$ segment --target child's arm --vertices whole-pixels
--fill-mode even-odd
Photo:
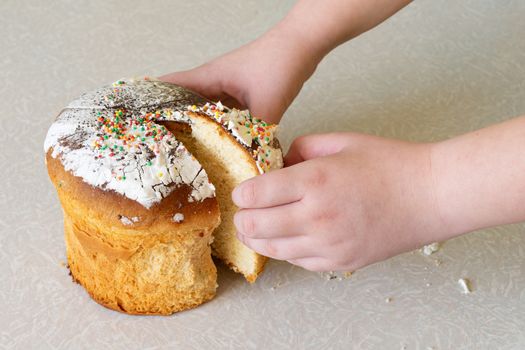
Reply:
[[[439,211],[448,224],[448,235],[452,236],[482,228],[525,221],[525,115],[505,122],[436,144],[433,148],[434,185],[437,203],[440,203]]]
[[[271,122],[278,122],[301,88],[303,84],[314,72],[318,64],[327,53],[340,44],[375,26],[409,3],[409,0],[299,0],[285,18],[261,37],[250,43],[192,70],[164,75],[161,79],[183,85],[213,99],[219,99],[227,105],[242,107],[249,107],[253,114]]]
[[[285,260],[312,270],[352,270],[434,241],[440,241],[477,229],[525,220],[525,116],[442,142],[431,144],[416,144],[364,135],[347,133],[305,136],[297,139],[293,144],[286,159],[288,167],[248,180],[235,189],[233,195],[234,202],[242,209],[235,216],[239,239],[255,250],[267,256]]]

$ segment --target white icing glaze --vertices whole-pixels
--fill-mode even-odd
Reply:
[[[184,215],[181,213],[177,213],[172,217],[173,221],[177,223],[181,223],[184,219]]]
[[[215,196],[215,188],[209,181],[205,171],[198,162],[178,140],[163,126],[157,122],[174,121],[192,124],[189,112],[204,113],[217,121],[234,136],[236,140],[250,151],[261,173],[283,166],[281,148],[273,146],[276,127],[251,116],[248,110],[242,111],[225,107],[219,102],[214,105],[192,92],[176,85],[145,78],[141,79],[119,80],[113,84],[85,94],[73,101],[63,110],[49,129],[44,146],[45,153],[52,148],[52,157],[58,157],[66,170],[81,178],[87,183],[105,190],[112,190],[138,202],[147,208],[159,202],[175,188],[184,184],[190,186],[189,202],[198,201]]]
[[[130,218],[127,217],[122,215],[119,215],[121,223],[125,225],[132,225],[140,221],[140,218],[135,216]]]
[[[175,188],[184,184],[192,187],[189,199],[193,201],[201,201],[215,195],[215,188],[208,180],[207,174],[198,162],[172,134],[156,122],[166,120],[190,123],[184,112],[189,103],[204,103],[203,99],[187,90],[172,84],[146,80],[131,80],[120,83],[116,87],[108,86],[83,95],[68,106],[57,118],[48,131],[44,147],[45,153],[52,148],[52,156],[60,159],[66,170],[81,178],[87,183],[105,190],[112,190],[138,202],[147,208],[160,201]],[[111,126],[107,128],[106,122],[118,124],[119,132],[113,132]],[[155,112],[147,118],[142,118],[150,112]],[[151,135],[152,131],[158,133],[158,137]]]

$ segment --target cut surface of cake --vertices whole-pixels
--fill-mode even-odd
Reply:
[[[269,125],[263,121],[253,118],[248,112],[228,109],[223,106],[209,103],[200,108],[190,108],[188,115],[193,124],[191,134],[178,134],[177,136],[185,145],[199,160],[215,187],[221,213],[221,223],[214,233],[214,239],[211,252],[235,271],[243,274],[248,281],[254,282],[263,269],[267,258],[253,251],[237,239],[233,216],[238,209],[232,201],[231,194],[234,188],[243,181],[270,170],[282,167],[282,156],[278,141],[274,137],[275,125]],[[237,133],[247,135],[240,148],[239,142],[232,133],[228,132],[222,125],[227,125],[233,123],[245,127]],[[212,116],[218,123],[208,117]]]

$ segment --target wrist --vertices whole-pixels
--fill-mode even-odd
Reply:
[[[477,220],[481,214],[471,210],[476,205],[470,201],[469,191],[465,185],[465,181],[467,182],[472,180],[472,174],[467,173],[461,167],[465,165],[466,159],[460,154],[461,146],[458,139],[451,139],[432,144],[431,149],[431,161],[432,167],[433,189],[436,211],[440,218],[443,224],[445,239],[447,239],[481,228]]]
[[[309,32],[300,27],[294,22],[286,18],[280,22],[266,33],[262,36],[261,40],[265,41],[278,48],[279,56],[279,60],[284,59],[289,62],[289,68],[297,72],[301,77],[303,84],[312,75],[320,62],[328,52],[309,37]]]
[[[416,248],[429,243],[448,239],[453,229],[448,217],[444,215],[442,198],[438,194],[439,185],[435,171],[434,154],[436,144],[430,143],[422,143],[420,144],[411,144],[407,159],[404,160],[403,170],[400,178],[394,180],[401,184],[400,189],[400,194],[406,203],[406,207],[401,207],[399,211],[405,211],[406,229],[407,239],[409,243],[406,245],[411,249]]]
[[[270,30],[267,34],[272,35],[276,35],[282,38],[289,43],[295,43],[295,48],[302,56],[310,59],[317,66],[321,61],[333,48],[330,44],[330,38],[322,37],[315,28],[305,28],[307,25],[303,19],[298,19],[296,14],[292,11],[280,22]]]
[[[299,93],[303,85],[315,71],[321,58],[300,40],[296,32],[285,26],[278,25],[244,48],[250,53],[250,71],[258,74],[259,79],[252,79],[252,89],[262,89],[257,84],[261,81],[271,84],[271,89],[263,89],[271,98],[271,111],[264,112],[264,119],[269,122],[278,123],[284,113]],[[244,103],[252,108],[258,101],[251,100],[252,96],[247,95]]]

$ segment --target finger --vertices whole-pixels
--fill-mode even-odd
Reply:
[[[280,101],[280,96],[275,97],[258,94],[248,94],[245,97],[246,103],[249,107],[251,114],[256,117],[270,123],[278,124],[281,119],[284,112],[291,102],[287,102],[281,99]]]
[[[284,160],[287,167],[310,159],[324,156],[336,153],[342,150],[347,143],[350,135],[349,133],[330,133],[326,134],[317,134],[301,136],[296,138],[291,145],[287,154]]]
[[[160,80],[172,83],[182,86],[201,94],[208,98],[216,100],[224,97],[223,93],[220,87],[221,85],[211,77],[208,71],[202,66],[190,70],[171,73],[157,78]]]
[[[315,254],[315,248],[313,244],[311,244],[307,236],[301,236],[272,239],[253,239],[238,233],[237,235],[238,239],[248,247],[260,254],[269,257],[280,260],[297,259],[314,256]]]
[[[221,101],[222,104],[228,107],[233,108],[246,109],[246,106],[237,99],[227,93],[221,88],[222,84],[213,79],[204,67],[199,67],[191,70],[172,73],[159,77],[160,80],[176,84],[187,88],[196,92],[213,101]]]
[[[286,261],[292,264],[303,268],[310,271],[320,272],[324,272],[332,270],[332,265],[327,259],[320,257],[304,257],[306,258],[291,259]]]
[[[296,236],[302,235],[301,228],[301,224],[305,222],[301,214],[304,211],[302,203],[296,202],[289,204],[275,207],[259,209],[243,209],[238,211],[234,216],[234,223],[238,232],[247,237],[257,239],[280,238]]]
[[[280,169],[254,177],[243,182],[235,188],[232,194],[232,199],[237,206],[241,208],[264,208],[287,204],[300,200],[305,191],[299,180],[302,170],[298,167],[290,167],[288,168]]]
[[[248,108],[238,100],[235,98],[229,95],[223,94],[225,95],[219,96],[214,100],[217,101],[221,101],[222,104],[230,108],[244,109]]]
[[[175,72],[168,74],[162,76],[158,78],[159,80],[180,85],[190,88],[189,87],[197,85],[202,85],[204,82],[204,75],[202,69],[199,67],[184,71]]]

